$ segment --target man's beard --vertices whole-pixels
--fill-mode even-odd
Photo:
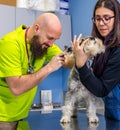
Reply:
[[[37,58],[41,58],[43,55],[47,53],[47,48],[44,48],[43,50],[42,45],[39,41],[39,37],[40,36],[36,35],[34,36],[33,37],[30,42],[31,46],[30,49],[32,53],[33,57],[37,59]]]

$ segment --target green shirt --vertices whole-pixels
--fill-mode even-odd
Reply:
[[[32,89],[29,91],[24,93],[19,96],[14,96],[11,92],[8,85],[5,80],[6,77],[15,76],[19,76],[27,74],[28,66],[28,59],[26,51],[25,40],[25,33],[24,29],[27,27],[25,25],[21,25],[20,27],[4,36],[0,41],[0,121],[14,121],[22,119],[26,117],[27,117],[28,113],[34,98],[35,94],[36,94],[37,86]],[[35,60],[34,67],[35,65],[35,69],[34,70],[36,71],[42,67],[45,62],[49,62],[53,56],[60,53],[61,51],[59,47],[57,45],[53,44],[53,46],[49,48],[48,49],[47,54],[45,54],[42,58]],[[28,50],[30,54],[30,44],[28,44],[29,47]]]

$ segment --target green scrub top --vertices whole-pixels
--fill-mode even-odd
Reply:
[[[19,76],[27,74],[28,66],[28,59],[26,51],[25,40],[25,31],[26,27],[25,25],[21,25],[20,27],[4,36],[0,41],[0,121],[14,121],[22,119],[28,116],[28,113],[34,98],[35,94],[36,94],[37,86],[25,93],[18,96],[14,96],[10,90],[8,84],[7,84],[5,79],[6,77],[15,76]],[[49,62],[54,55],[61,53],[61,50],[57,45],[53,44],[53,46],[49,48],[47,52],[42,58],[35,60],[34,67],[35,65],[35,71],[36,71],[42,67],[45,62]],[[30,54],[30,44],[28,44],[28,50]]]

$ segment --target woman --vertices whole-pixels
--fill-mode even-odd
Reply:
[[[120,5],[118,1],[116,0],[98,0],[95,6],[93,14],[93,19],[92,17],[93,23],[92,36],[100,38],[103,42],[106,47],[105,53],[103,54],[97,55],[94,60],[92,65],[93,71],[89,70],[86,64],[88,57],[89,59],[89,54],[85,54],[83,50],[83,48],[85,43],[84,41],[82,45],[79,45],[80,40],[81,38],[81,34],[78,38],[74,37],[74,41],[72,43],[73,50],[75,54],[76,59],[75,64],[76,62],[76,67],[79,73],[81,82],[84,84],[87,89],[95,95],[99,97],[103,97],[105,104],[105,115],[110,118],[120,120],[120,109],[117,108],[120,108],[120,91],[119,87],[120,81]]]

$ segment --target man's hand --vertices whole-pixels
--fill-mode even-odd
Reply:
[[[65,59],[64,54],[61,54],[54,56],[51,61],[46,65],[49,66],[49,70],[52,72],[57,70],[65,64]]]

